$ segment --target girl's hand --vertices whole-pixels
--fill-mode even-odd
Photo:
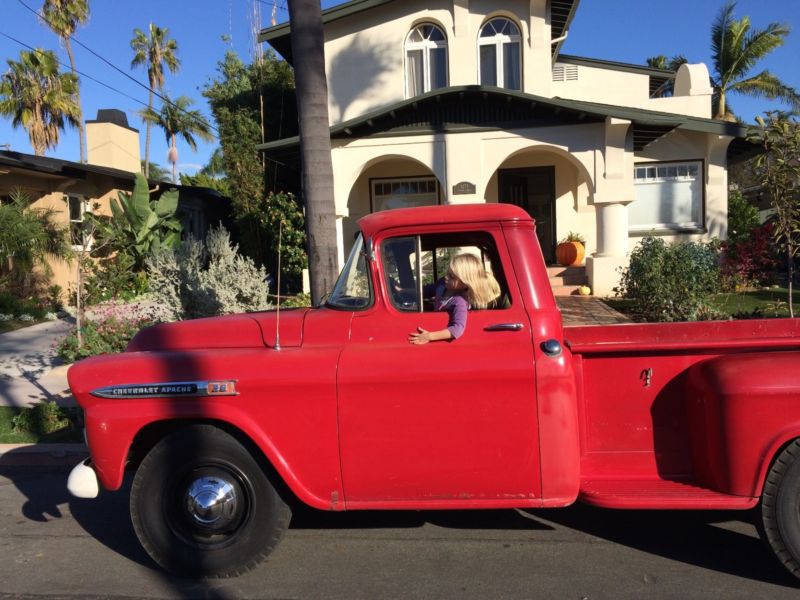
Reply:
[[[420,345],[425,344],[431,341],[430,332],[427,331],[420,327],[417,327],[418,331],[409,334],[408,340],[411,344]]]

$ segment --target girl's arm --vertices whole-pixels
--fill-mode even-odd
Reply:
[[[429,331],[425,330],[421,327],[417,327],[418,331],[410,333],[408,338],[410,343],[418,345],[424,344],[433,341],[441,341],[453,339],[453,335],[449,329],[444,329],[436,331]]]

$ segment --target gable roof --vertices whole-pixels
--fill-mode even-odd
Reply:
[[[550,0],[551,14],[551,38],[555,39],[563,37],[573,19],[580,0]],[[291,31],[289,21],[261,30],[258,37],[259,43],[268,42],[289,64],[293,64],[290,35]],[[387,4],[396,0],[351,0],[322,11],[322,25]],[[553,46],[553,58],[557,57],[564,39]]]
[[[387,106],[330,127],[331,139],[349,139],[441,133],[451,133],[594,123],[604,122],[607,116],[630,120],[633,126],[634,151],[640,151],[672,130],[683,130],[735,137],[729,148],[729,159],[736,160],[753,150],[754,146],[745,140],[747,127],[736,123],[649,110],[558,98],[548,98],[500,88],[472,85],[444,88]],[[299,137],[295,136],[257,146],[271,159],[297,167],[299,163]]]

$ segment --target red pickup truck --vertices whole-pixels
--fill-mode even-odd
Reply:
[[[169,571],[210,576],[231,576],[255,567],[277,544],[289,523],[292,502],[330,511],[369,509],[475,509],[564,507],[578,501],[604,507],[650,509],[760,509],[758,525],[780,561],[796,575],[800,575],[800,319],[565,327],[553,297],[531,217],[511,205],[473,205],[403,209],[372,214],[359,220],[360,232],[334,289],[323,306],[156,325],[139,332],[123,354],[84,359],[69,370],[70,387],[85,412],[86,435],[92,456],[70,473],[69,491],[84,498],[121,487],[126,469],[134,471],[130,501],[132,521],[142,545],[158,564]],[[449,315],[434,311],[421,292],[424,285],[444,276],[450,255],[466,251],[478,256],[499,282],[502,295],[485,310],[469,310],[465,333],[455,341],[410,345],[409,332],[445,328]]]

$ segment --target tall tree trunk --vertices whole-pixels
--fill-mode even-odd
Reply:
[[[325,74],[324,43],[320,0],[288,0],[291,34],[291,43],[295,76],[302,163],[302,190],[306,209],[305,220],[308,239],[308,253],[312,303],[319,304],[327,292],[331,290],[338,274],[336,229],[330,137],[328,115],[328,94]]]
[[[87,155],[85,135],[85,128],[81,103],[80,94],[80,85],[78,85],[77,102],[79,109],[78,122],[80,151],[80,162],[85,164],[87,161]],[[64,41],[70,64],[72,74],[77,77],[73,54],[70,42],[67,36]]]
[[[149,151],[151,128],[151,124],[149,120],[146,123],[145,157],[144,166],[144,172],[145,178],[149,179]],[[153,90],[154,83],[150,82],[150,88],[148,106],[149,111],[152,111],[154,95]]]

